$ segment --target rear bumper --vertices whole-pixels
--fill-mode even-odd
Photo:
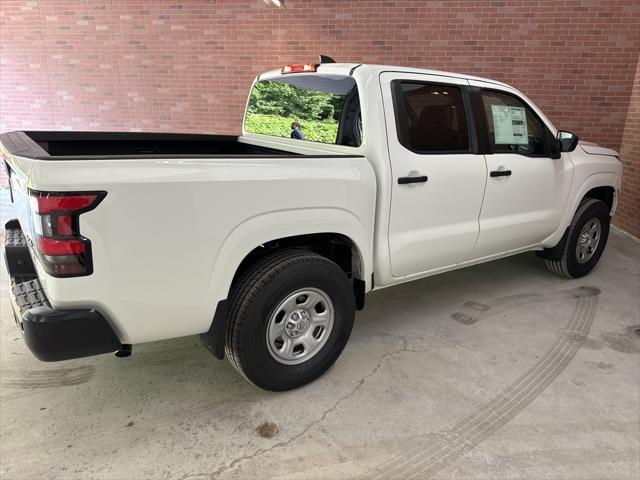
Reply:
[[[121,348],[122,344],[106,319],[100,312],[94,309],[55,309],[51,306],[41,285],[31,259],[27,244],[21,228],[17,220],[11,220],[6,224],[3,239],[7,267],[11,280],[11,287],[9,293],[15,319],[22,332],[26,344],[36,357],[43,361],[57,361],[113,352]]]

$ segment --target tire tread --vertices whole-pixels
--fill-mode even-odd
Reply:
[[[264,287],[285,269],[293,265],[314,262],[323,262],[334,263],[324,257],[304,249],[289,249],[270,254],[256,261],[254,265],[247,270],[232,287],[229,297],[230,301],[226,334],[225,353],[231,364],[241,376],[251,383],[256,385],[245,372],[241,360],[240,353],[241,347],[239,339],[245,331],[250,305],[261,293]]]
[[[569,253],[568,251],[570,242],[569,240],[572,236],[585,211],[592,206],[602,202],[599,200],[591,198],[585,198],[581,203],[573,217],[569,226],[569,230],[566,243],[560,260],[545,260],[545,263],[549,271],[567,279],[571,279],[575,277],[570,274],[567,263]]]

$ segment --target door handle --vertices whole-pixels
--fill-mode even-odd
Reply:
[[[490,177],[496,177],[509,176],[513,173],[512,172],[511,170],[497,170],[495,171],[491,171],[490,173]]]
[[[402,185],[406,184],[417,183],[422,183],[427,182],[428,178],[427,176],[407,176],[405,177],[399,177],[398,180],[398,184]]]

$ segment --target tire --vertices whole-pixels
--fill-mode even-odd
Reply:
[[[589,273],[597,264],[603,252],[607,242],[610,226],[609,209],[605,203],[596,199],[587,198],[581,204],[576,212],[568,229],[566,240],[559,259],[553,260],[545,260],[547,267],[550,271],[566,278],[579,278]],[[581,240],[581,235],[588,235],[593,244],[593,234],[596,230],[593,225],[599,226],[597,244],[585,252],[585,242]],[[577,248],[580,241],[582,249]]]
[[[346,345],[352,329],[355,316],[355,300],[352,285],[340,267],[325,257],[302,250],[288,250],[269,255],[258,261],[245,272],[232,288],[226,336],[225,352],[234,368],[249,381],[260,388],[273,391],[284,391],[302,386],[321,376],[337,359]],[[322,328],[314,326],[316,321],[322,323]]]

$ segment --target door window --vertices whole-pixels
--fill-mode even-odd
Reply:
[[[505,93],[484,90],[482,94],[489,134],[489,140],[494,153],[515,153],[530,156],[550,156],[549,145],[547,130],[543,123],[524,102],[513,96]]]
[[[406,148],[416,153],[423,154],[469,152],[470,150],[468,126],[462,93],[458,87],[439,84],[427,84],[419,82],[403,81],[394,81],[394,97],[397,131],[400,143]]]

